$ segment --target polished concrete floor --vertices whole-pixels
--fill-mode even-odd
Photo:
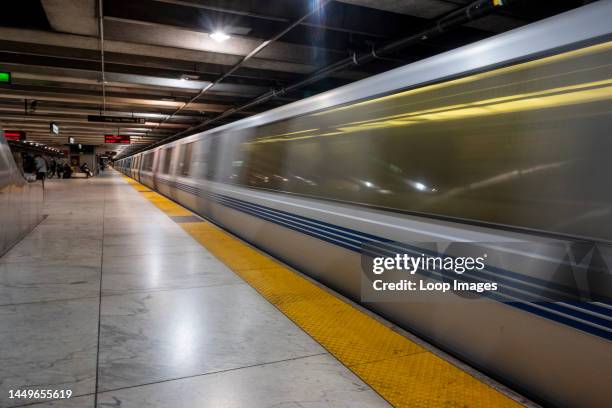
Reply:
[[[95,407],[131,407],[366,407],[387,406],[386,402],[218,260],[114,172],[106,172],[94,179],[52,180],[47,183],[45,219],[32,233],[0,259],[0,407]],[[74,396],[69,400],[39,403],[32,399],[9,399],[9,390],[72,390]]]

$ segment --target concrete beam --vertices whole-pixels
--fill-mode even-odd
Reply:
[[[0,98],[23,100],[24,99],[32,99],[46,101],[53,101],[69,103],[71,102],[76,103],[102,105],[102,96],[70,94],[65,94],[49,92],[32,92],[14,91],[4,88],[0,90]],[[127,106],[173,108],[177,108],[183,105],[185,102],[137,98],[108,96],[106,100],[107,105],[114,106]],[[194,103],[189,105],[189,110],[193,110],[201,112],[221,112],[226,111],[229,105],[198,103]]]
[[[344,3],[402,14],[429,19],[433,19],[441,16],[456,9],[461,6],[443,0],[337,0]]]
[[[59,32],[92,36],[98,36],[98,27],[96,15],[96,0],[40,0],[45,12],[48,20],[53,29]]]
[[[182,48],[167,46],[153,45],[145,43],[146,38],[140,38],[144,43],[130,42],[110,39],[105,41],[105,51],[137,56],[139,55],[157,57],[161,56],[165,58],[224,65],[233,65],[238,62],[243,55],[234,55],[226,53]],[[0,27],[0,39],[7,41],[55,46],[89,50],[99,50],[99,39],[94,37],[59,33],[53,33],[44,31],[4,27]],[[286,62],[253,58],[244,65],[251,68],[298,73],[310,73],[318,67],[309,63]]]
[[[73,117],[71,118],[58,116],[40,115],[33,114],[31,115],[19,115],[10,113],[2,112],[2,107],[0,107],[0,120],[11,121],[19,121],[28,123],[39,122],[47,123],[47,127],[51,121],[63,125],[80,124],[81,126],[85,126],[93,128],[104,128],[109,126],[111,124],[104,124],[97,122],[89,122],[85,117]],[[183,123],[173,123],[165,122],[160,124],[160,122],[147,122],[138,124],[139,128],[147,131],[152,130],[147,128],[168,129],[183,129],[189,127],[189,124]]]
[[[27,79],[47,81],[59,81],[68,83],[91,84],[100,85],[100,75],[99,71],[43,66],[27,65],[8,63],[2,64],[3,69],[11,71],[14,79]],[[184,80],[143,75],[112,72],[106,72],[107,86],[124,86],[128,87],[167,90],[184,90],[196,92],[208,85],[210,81]],[[267,89],[257,86],[226,83],[221,83],[212,88],[210,92],[214,94],[254,96],[264,93]]]
[[[42,106],[36,108],[36,115],[42,114],[45,115],[55,115],[52,117],[60,117],[84,115],[100,115],[100,109],[89,109],[57,106],[49,107]],[[163,113],[157,113],[137,111],[118,111],[109,109],[106,114],[111,115],[129,117],[142,117],[151,119],[151,123],[157,123],[154,119],[165,119],[170,115]],[[0,100],[0,116],[10,114],[19,114],[24,112],[23,102],[19,103],[10,103]],[[164,123],[169,125],[180,124],[189,124],[203,119],[202,116],[194,116],[193,115],[175,115],[172,120]]]
[[[122,129],[131,129],[135,131],[143,131],[147,132],[153,129],[163,132],[172,132],[176,130],[189,127],[189,124],[165,123],[161,124],[158,122],[146,122],[142,124],[133,125],[127,124],[120,126],[110,124],[95,122],[90,122],[85,118],[71,118],[42,115],[23,115],[7,114],[0,111],[0,119],[6,122],[30,124],[38,126],[43,126],[48,128],[51,121],[57,123],[62,127],[72,128],[76,126],[82,128],[99,129],[114,128],[119,127]]]
[[[264,40],[243,36],[233,35],[227,40],[221,43],[212,39],[207,32],[188,28],[168,25],[139,20],[111,17],[105,17],[104,24],[105,38],[136,43],[143,43],[177,48],[181,48],[242,56],[246,55],[261,44]],[[345,56],[346,52],[276,41],[257,54],[258,59],[269,59],[281,62],[304,64],[310,63],[318,57],[328,61],[335,58]]]
[[[462,4],[441,0],[338,0],[340,2],[407,15],[429,19],[433,19],[438,18],[463,6]],[[493,14],[481,18],[466,24],[466,26],[478,29],[485,31],[497,33],[506,31],[526,24],[527,22],[521,19],[505,15],[497,15]]]

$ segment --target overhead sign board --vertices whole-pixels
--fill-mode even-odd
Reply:
[[[26,133],[23,131],[14,131],[6,130],[5,132],[4,130],[4,135],[7,140],[20,141],[22,141],[26,140]]]
[[[59,135],[59,125],[57,123],[53,122],[51,122],[50,125],[50,129],[51,133],[56,134],[54,135]]]
[[[11,73],[9,72],[0,72],[0,83],[6,83],[10,84],[11,82]]]
[[[91,122],[115,123],[144,124],[145,122],[145,118],[129,117],[112,116],[100,115],[99,116],[93,115],[88,115],[88,121]]]
[[[108,144],[129,144],[131,143],[129,135],[108,135],[108,134],[104,136],[105,138],[105,143]]]

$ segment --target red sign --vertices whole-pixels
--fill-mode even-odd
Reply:
[[[6,131],[5,130],[4,135],[7,140],[22,141],[26,139],[26,135],[24,131]]]
[[[105,143],[108,144],[130,144],[130,136],[128,135],[105,135]]]

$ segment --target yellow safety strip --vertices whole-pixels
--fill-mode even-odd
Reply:
[[[181,227],[316,341],[395,407],[517,407],[522,405],[391,329],[367,314],[321,288],[277,261],[261,253],[208,221],[180,223]],[[155,192],[142,194],[168,216],[194,215],[191,211]],[[134,188],[150,190],[143,185],[125,177]]]

